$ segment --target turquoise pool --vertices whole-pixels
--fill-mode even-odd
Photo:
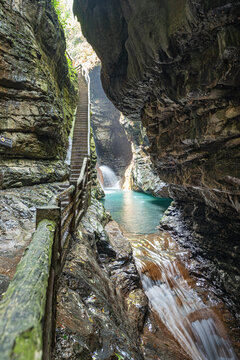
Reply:
[[[168,198],[166,199],[156,198],[150,195],[142,193],[132,191],[112,190],[107,190],[105,198],[101,200],[105,207],[107,211],[111,213],[113,219],[123,226],[127,232],[137,233],[141,234],[154,233],[159,222],[164,212],[170,204],[172,200]]]

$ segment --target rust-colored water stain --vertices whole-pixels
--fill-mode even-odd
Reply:
[[[143,342],[145,355],[147,355],[147,360],[157,360],[161,359],[170,360],[190,360],[190,358],[180,345],[176,341],[176,340],[171,333],[161,321],[157,313],[153,309],[150,313],[141,338]]]
[[[140,262],[139,271],[153,281],[157,286],[162,283],[170,289],[173,290],[179,286],[179,281],[183,288],[190,288],[198,294],[199,299],[205,303],[204,308],[194,310],[187,314],[179,328],[181,330],[183,325],[195,343],[198,340],[191,326],[194,322],[212,319],[218,334],[225,340],[229,339],[233,345],[235,351],[238,356],[240,355],[240,330],[237,326],[234,318],[228,310],[222,300],[216,296],[211,285],[198,273],[198,279],[190,274],[187,268],[191,268],[191,256],[190,252],[180,248],[180,247],[167,233],[161,232],[162,233],[144,235],[130,234],[126,234],[132,244],[135,254],[136,261]],[[150,342],[159,346],[159,354],[163,349],[163,343],[156,338],[158,331],[152,332],[145,328],[143,336],[143,340],[146,347],[151,348]],[[164,338],[172,341],[178,344],[176,339],[163,330],[165,326],[157,313],[155,313],[154,318],[160,333],[164,334]],[[177,307],[183,307],[183,298],[176,290],[175,297],[175,302]],[[220,347],[218,351],[219,357],[224,356],[224,351]],[[178,359],[177,351],[174,359]],[[148,359],[155,359],[154,355]],[[153,255],[153,261],[151,261],[151,255]],[[169,270],[164,266],[170,266]],[[185,355],[185,359],[189,358]]]

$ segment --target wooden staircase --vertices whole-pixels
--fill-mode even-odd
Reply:
[[[79,72],[78,78],[79,88],[79,94],[76,114],[73,132],[73,136],[70,167],[70,171],[69,184],[75,186],[80,174],[82,167],[84,158],[89,157],[89,125],[89,93],[88,81],[81,70],[81,68],[78,68]],[[61,209],[68,205],[68,199],[66,199],[61,202]],[[64,191],[70,186],[66,183],[61,185],[61,190]]]
[[[89,127],[88,120],[88,114],[89,108],[88,110],[89,102],[88,85],[86,81],[84,76],[79,72],[79,95],[76,115],[74,127],[72,147],[71,158],[71,162],[70,169],[71,167],[70,178],[70,183],[75,182],[79,177],[84,157],[88,156]]]

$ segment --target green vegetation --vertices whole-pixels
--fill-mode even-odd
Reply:
[[[75,68],[74,68],[71,60],[67,54],[66,52],[66,57],[68,65],[69,77],[71,81],[75,81],[77,77],[77,72]]]
[[[62,0],[51,0],[52,4],[54,7],[59,19],[59,21],[65,31],[67,26],[68,20],[69,20],[71,15],[69,11],[70,10],[67,10],[65,5],[60,1]]]
[[[77,45],[83,42],[84,41],[83,38],[79,37],[78,37],[75,39],[74,40],[73,44],[76,45]]]
[[[124,358],[119,354],[115,353],[115,354],[119,360],[124,360]]]
[[[42,349],[43,321],[46,309],[46,301],[54,238],[56,223],[48,220],[44,220],[40,222],[29,246],[18,265],[15,275],[11,282],[0,303],[0,358],[6,360],[42,360]]]

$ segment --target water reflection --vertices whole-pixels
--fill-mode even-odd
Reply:
[[[171,199],[164,199],[154,198],[153,196],[145,194],[132,191],[110,190],[105,191],[106,195],[102,201],[105,207],[111,214],[114,220],[115,220],[124,227],[127,231],[135,233],[152,233],[156,230],[156,226],[158,225],[161,218],[164,212],[171,203]]]

